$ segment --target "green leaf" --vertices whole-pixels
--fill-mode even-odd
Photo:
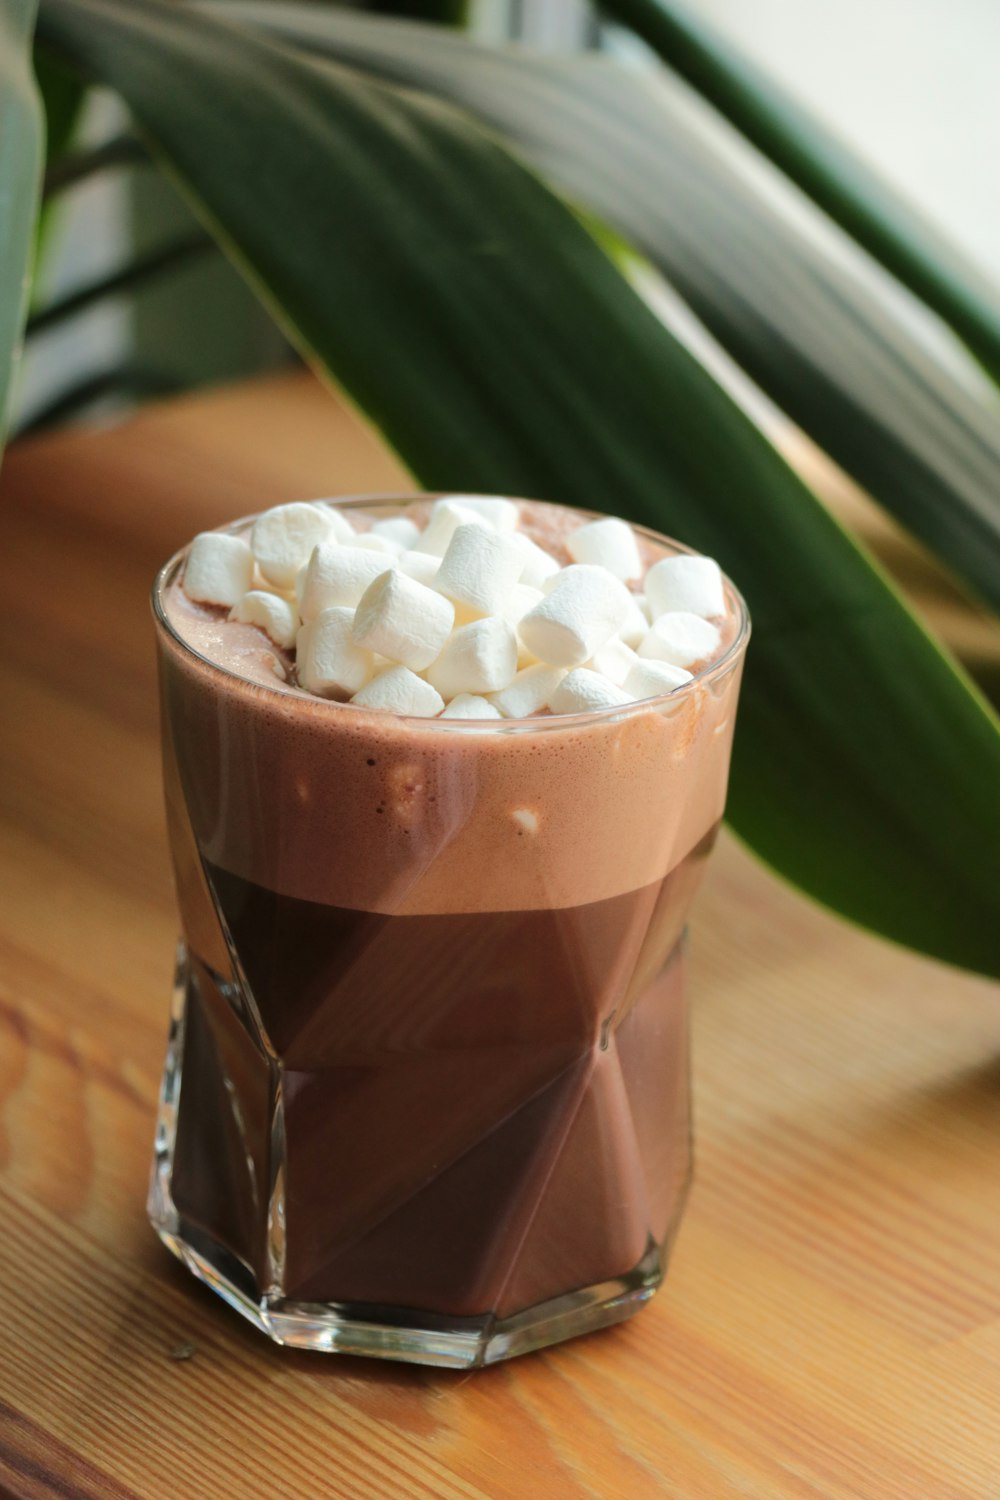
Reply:
[[[41,167],[42,133],[40,107],[30,67],[30,47],[35,8],[33,0],[0,0],[0,443],[6,430],[10,388],[27,306],[29,278],[28,274]]]
[[[949,243],[857,156],[734,47],[677,0],[601,0],[605,11],[632,29],[838,223],[956,331],[996,380],[1000,378],[1000,302],[995,289]]]
[[[664,330],[570,213],[487,133],[448,106],[392,89],[155,0],[44,0],[39,33],[122,95],[191,198],[305,348],[342,381],[428,486],[542,495],[618,513],[672,531],[720,559],[748,594],[755,620],[734,769],[731,808],[734,824],[784,873],[839,910],[927,953],[1000,974],[995,865],[1000,839],[1000,732],[982,701],[930,642],[879,573],[684,348]]]
[[[387,23],[288,0],[213,0],[213,14],[262,26],[291,42],[450,98],[496,128],[562,193],[600,216],[662,271],[710,331],[773,400],[983,598],[1000,608],[1000,401],[990,410],[929,353],[908,322],[842,267],[752,188],[697,126],[664,71],[638,74],[600,56],[547,56],[522,49],[487,47],[436,28]]]

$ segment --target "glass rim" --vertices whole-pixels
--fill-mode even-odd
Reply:
[[[191,545],[190,539],[162,565],[155,575],[151,591],[151,602],[155,623],[177,648],[220,677],[238,682],[260,694],[310,703],[318,710],[350,710],[367,715],[375,714],[423,731],[440,730],[449,733],[477,733],[547,732],[624,719],[641,713],[682,704],[692,693],[729,675],[740,664],[751,635],[751,621],[744,597],[726,573],[722,574],[727,600],[735,607],[737,630],[725,652],[686,682],[662,694],[619,705],[571,714],[548,714],[506,719],[464,719],[405,715],[323,698],[289,684],[260,682],[226,667],[194,648],[172,624],[165,609],[163,600]],[[588,519],[603,519],[607,514],[557,502],[468,491],[393,491],[317,497],[307,502],[347,510],[362,510],[380,505],[401,507],[443,498],[508,499],[524,505],[548,505]],[[628,522],[636,534],[657,545],[667,547],[673,555],[705,556],[670,536],[637,523]],[[262,511],[238,518],[213,530],[230,535],[250,525]]]

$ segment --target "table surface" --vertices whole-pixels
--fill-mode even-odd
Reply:
[[[692,938],[697,1177],[666,1285],[647,1311],[623,1326],[481,1372],[462,1374],[281,1351],[268,1343],[177,1267],[146,1225],[144,1202],[175,931],[160,798],[152,637],[145,596],[156,565],[196,529],[298,495],[394,487],[401,472],[366,428],[301,376],[180,400],[103,431],[68,431],[16,445],[6,459],[0,527],[2,719],[0,723],[0,1275],[4,1289],[0,1365],[0,1492],[18,1497],[341,1497],[345,1500],[520,1500],[537,1497],[811,1500],[989,1500],[1000,1495],[1000,1011],[996,987],[904,953],[835,920],[778,883],[724,837],[697,905]],[[997,640],[915,553],[899,556],[980,672],[997,671]]]

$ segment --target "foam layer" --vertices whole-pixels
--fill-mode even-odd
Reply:
[[[513,911],[580,905],[631,892],[663,878],[714,825],[722,815],[741,662],[738,658],[655,708],[637,704],[611,719],[548,719],[479,730],[455,720],[417,722],[315,699],[288,686],[289,660],[252,627],[219,622],[168,579],[162,605],[174,633],[160,630],[167,758],[175,761],[201,854],[211,863],[286,896],[365,911],[407,914]],[[539,543],[555,551],[581,517],[570,510],[524,502],[522,526]],[[640,538],[646,567],[670,547]],[[738,629],[732,596],[722,651]],[[371,512],[380,517],[401,511],[388,505]]]

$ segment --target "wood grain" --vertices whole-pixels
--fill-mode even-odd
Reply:
[[[0,527],[0,1169],[4,1322],[0,1360],[0,1493],[15,1497],[299,1497],[347,1500],[661,1500],[991,1500],[1000,1494],[1000,1005],[995,987],[905,954],[828,917],[765,874],[731,839],[723,841],[699,903],[693,931],[697,1180],[665,1291],[632,1323],[481,1373],[461,1375],[277,1351],[174,1266],[148,1229],[143,1209],[175,929],[162,823],[147,587],[157,564],[195,529],[296,494],[392,488],[402,472],[358,421],[302,377],[170,403],[106,432],[71,431],[15,446],[6,460]],[[921,593],[985,682],[1000,678],[997,636],[911,547],[873,522],[872,537]]]

